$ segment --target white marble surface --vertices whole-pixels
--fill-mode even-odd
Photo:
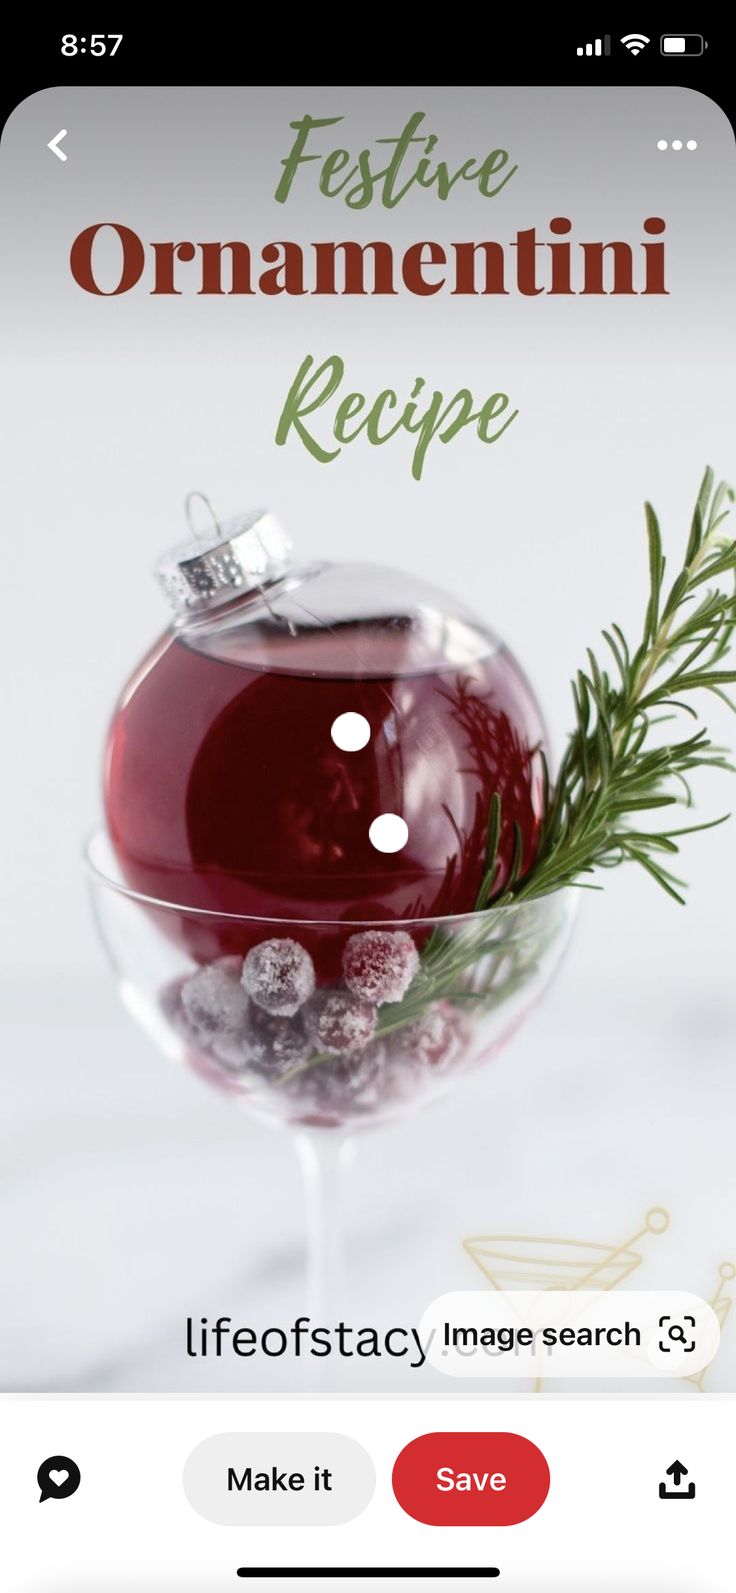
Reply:
[[[288,1325],[305,1307],[302,1192],[289,1136],[265,1128],[195,1079],[163,1062],[118,1005],[112,983],[92,957],[87,978],[15,982],[2,993],[6,1032],[0,1129],[0,1249],[3,1283],[0,1322],[0,1385],[6,1389],[93,1390],[182,1390],[285,1389],[314,1386],[314,1372],[281,1360],[189,1360],[184,1353],[185,1317],[230,1315],[239,1326]],[[712,1295],[719,1263],[736,1259],[736,1174],[733,1157],[735,993],[702,977],[646,984],[642,975],[624,991],[590,979],[591,938],[606,932],[599,908],[586,916],[554,990],[499,1060],[417,1119],[365,1136],[345,1191],[342,1214],[348,1253],[342,1311],[354,1324],[414,1323],[434,1294],[483,1282],[461,1247],[462,1236],[481,1233],[554,1234],[614,1244],[639,1231],[649,1206],[667,1205],[673,1218],[668,1233],[641,1240],[642,1264],[633,1280],[642,1287],[677,1286]],[[349,1389],[455,1387],[432,1372],[404,1372],[401,1362],[330,1361],[334,1386]],[[706,1383],[711,1390],[736,1387],[736,1309]]]

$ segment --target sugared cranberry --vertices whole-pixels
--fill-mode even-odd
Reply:
[[[244,961],[242,979],[244,988],[255,1004],[271,1015],[292,1017],[313,994],[315,987],[315,969],[309,953],[295,940],[288,938],[264,940],[249,951]]]
[[[251,1010],[248,1037],[251,1061],[254,1069],[264,1076],[277,1078],[307,1059],[314,1049],[312,1040],[306,1029],[301,1012],[291,1018],[270,1014],[254,1006]]]
[[[361,1050],[356,1050],[319,1063],[295,1077],[290,1087],[293,1100],[330,1122],[344,1122],[355,1116],[379,1111],[385,1093],[387,1066],[386,1048],[380,1040],[373,1040]]]
[[[247,1016],[248,1000],[241,983],[242,961],[238,956],[226,956],[200,968],[181,985],[181,1002],[184,1013],[194,1029],[203,1035],[223,1036],[235,1034],[243,1025]]]
[[[456,1057],[460,1043],[460,1027],[457,1015],[446,1002],[437,1002],[430,1006],[417,1018],[400,1031],[398,1036],[403,1056],[411,1061],[436,1069],[446,1066]]]
[[[311,1004],[307,1017],[307,1023],[317,1049],[337,1054],[348,1053],[364,1048],[372,1038],[376,1027],[377,1015],[375,1005],[347,991],[335,990],[318,993]]]
[[[346,985],[354,994],[378,1005],[400,1001],[409,989],[419,967],[419,956],[411,936],[405,931],[387,931],[374,929],[356,933],[349,938],[343,952],[343,972]]]

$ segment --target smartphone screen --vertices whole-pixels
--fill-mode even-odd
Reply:
[[[736,1318],[735,1074],[736,698],[734,299],[736,172],[731,104],[716,75],[727,35],[611,33],[559,24],[544,46],[519,25],[400,76],[379,53],[335,82],[306,55],[283,69],[275,20],[271,71],[253,83],[253,41],[206,28],[174,54],[163,29],[73,34],[39,24],[9,97],[0,151],[5,712],[0,1180],[1,1583],[14,1593],[210,1593],[238,1587],[458,1587],[492,1580],[509,1593],[718,1593],[730,1586]]]

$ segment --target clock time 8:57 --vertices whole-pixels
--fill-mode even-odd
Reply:
[[[89,53],[94,56],[115,55],[123,39],[123,35],[114,35],[94,34],[87,36],[80,36],[70,33],[62,35],[61,48],[62,55],[67,56]]]

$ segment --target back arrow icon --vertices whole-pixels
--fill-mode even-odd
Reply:
[[[59,144],[67,135],[67,129],[61,129],[48,144],[47,146],[62,162],[66,162],[68,158],[67,154],[59,148]]]

